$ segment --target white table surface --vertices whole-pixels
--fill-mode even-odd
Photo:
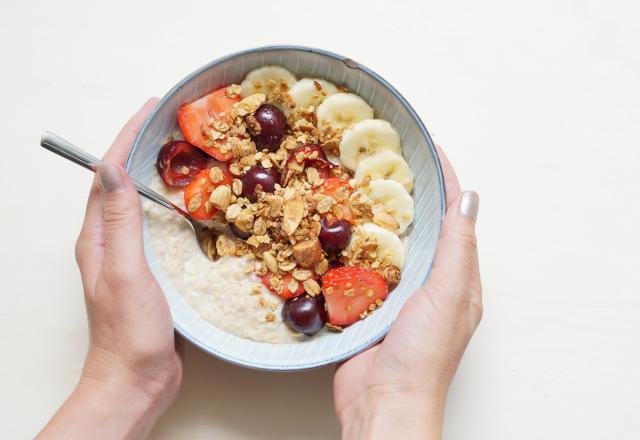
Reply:
[[[150,96],[161,96],[179,79],[210,60],[239,49],[272,43],[300,43],[346,54],[379,72],[408,97],[454,164],[464,187],[479,191],[482,202],[478,228],[485,295],[485,318],[464,359],[451,392],[446,419],[447,439],[637,439],[640,434],[640,285],[639,250],[640,190],[636,173],[640,172],[640,34],[638,2],[546,0],[522,2],[497,1],[392,1],[251,2],[145,1],[97,2],[3,1],[0,10],[2,100],[0,118],[3,129],[0,188],[4,203],[0,230],[2,289],[0,312],[0,428],[3,438],[30,438],[44,424],[76,383],[88,341],[80,281],[72,254],[91,174],[39,148],[39,136],[45,128],[56,132],[99,156],[129,116]],[[227,365],[190,347],[188,353],[184,386],[174,406],[164,415],[150,437],[154,439],[268,439],[336,439],[339,431],[332,411],[331,368],[296,374],[265,374]]]

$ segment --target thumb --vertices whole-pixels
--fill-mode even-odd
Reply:
[[[107,163],[103,163],[97,167],[96,173],[101,193],[103,220],[104,254],[104,267],[120,274],[131,271],[136,272],[139,265],[145,261],[144,256],[142,234],[142,217],[140,200],[134,187],[123,168]]]
[[[455,201],[451,204],[446,214],[431,274],[425,288],[450,296],[455,295],[468,295],[470,288],[479,292],[480,281],[477,250],[477,241],[475,231],[475,225],[479,207],[479,195],[473,191],[465,191],[459,195]],[[478,289],[473,288],[478,285]]]

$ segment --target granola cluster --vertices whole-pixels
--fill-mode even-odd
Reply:
[[[351,245],[338,256],[330,257],[323,251],[318,238],[323,217],[329,222],[344,218],[346,206],[355,225],[370,221],[386,227],[393,226],[395,219],[380,206],[372,203],[366,196],[368,179],[357,186],[348,181],[353,177],[348,170],[338,165],[323,170],[323,174],[315,167],[306,165],[320,158],[317,150],[307,151],[298,147],[311,144],[318,145],[330,154],[335,153],[342,133],[330,129],[318,130],[314,106],[297,109],[287,92],[287,83],[281,80],[280,84],[254,84],[255,89],[267,92],[249,95],[234,105],[228,122],[210,119],[206,133],[209,145],[216,145],[222,152],[232,154],[227,168],[235,177],[230,185],[222,185],[215,188],[205,206],[214,207],[220,212],[214,221],[222,226],[232,223],[245,239],[225,234],[214,236],[207,245],[211,259],[221,256],[248,256],[252,264],[251,269],[259,276],[269,275],[268,282],[273,291],[280,293],[285,287],[294,293],[301,285],[311,297],[322,293],[317,279],[328,271],[331,257],[338,260],[343,264],[363,266],[379,271],[391,286],[397,285],[400,277],[400,269],[380,259],[376,252],[375,239],[354,237]],[[284,109],[287,116],[287,130],[279,147],[274,151],[258,150],[250,135],[261,129],[253,114],[267,99]],[[243,184],[240,177],[254,166],[274,169],[281,173],[282,179],[273,192],[264,192],[258,184],[255,202],[243,196]],[[337,178],[346,183],[329,194],[322,190],[326,178]],[[238,84],[226,88],[226,95],[231,98],[239,96],[242,90]],[[223,180],[220,168],[212,167],[210,178],[214,183]],[[320,84],[315,83],[319,94],[323,93]]]

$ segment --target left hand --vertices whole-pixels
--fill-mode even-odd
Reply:
[[[158,99],[151,99],[130,119],[103,158],[105,163],[98,168],[87,204],[85,219],[76,246],[76,257],[81,274],[90,330],[90,344],[80,382],[73,394],[41,434],[42,438],[138,438],[145,435],[158,417],[176,397],[182,378],[182,360],[168,305],[160,287],[148,268],[143,249],[142,228],[142,214],[139,195],[123,168],[134,139]]]

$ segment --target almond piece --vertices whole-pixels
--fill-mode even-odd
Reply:
[[[283,228],[284,232],[288,235],[293,235],[298,227],[303,217],[304,213],[304,203],[301,197],[296,197],[284,203],[283,218]]]
[[[309,268],[313,267],[324,258],[319,241],[319,239],[313,239],[297,243],[293,247],[293,256],[301,267]]]

